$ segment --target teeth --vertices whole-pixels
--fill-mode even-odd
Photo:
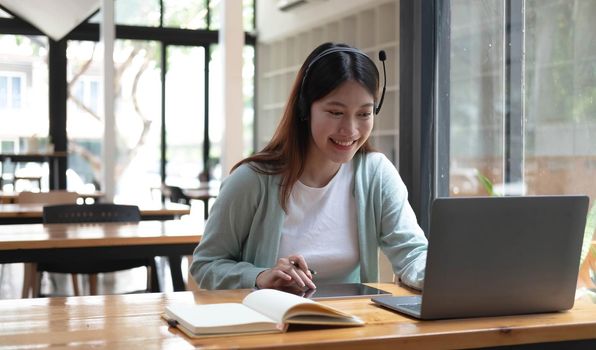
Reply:
[[[356,141],[340,141],[332,139],[333,142],[337,144],[342,146],[346,146],[346,147],[351,145]]]

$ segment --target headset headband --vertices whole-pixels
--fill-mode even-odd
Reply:
[[[374,66],[374,61],[370,57],[360,50],[355,48],[349,47],[333,47],[325,50],[320,53],[314,58],[311,61],[306,68],[303,77],[301,84],[300,93],[300,100],[303,100],[304,90],[304,85],[309,72],[312,66],[319,60],[323,57],[333,53],[340,52],[350,52],[359,54],[367,58]],[[383,102],[386,88],[386,74],[385,63],[386,55],[384,50],[379,51],[379,58],[383,64],[384,82],[382,93],[379,103],[374,109],[375,115],[379,113]]]

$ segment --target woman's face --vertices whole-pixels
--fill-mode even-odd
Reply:
[[[350,80],[343,83],[324,97],[314,102],[311,106],[310,122],[312,139],[308,155],[336,163],[344,163],[350,161],[359,148],[363,145],[370,135],[373,125],[374,98],[360,83]]]

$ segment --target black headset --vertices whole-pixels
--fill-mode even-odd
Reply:
[[[371,58],[362,51],[355,48],[347,47],[332,47],[321,52],[313,59],[311,61],[306,68],[303,76],[299,93],[299,103],[298,107],[302,119],[305,120],[307,115],[308,115],[306,103],[304,99],[304,85],[309,72],[312,66],[323,57],[336,52],[350,52],[359,54],[367,58],[374,64]],[[386,90],[386,70],[385,66],[386,54],[384,50],[380,50],[379,53],[379,59],[382,63],[383,67],[383,78],[384,80],[382,92],[380,100],[378,104],[374,109],[375,116],[379,113],[382,106]]]

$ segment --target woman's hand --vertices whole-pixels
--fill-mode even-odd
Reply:
[[[273,268],[263,271],[257,276],[256,285],[259,288],[268,288],[293,291],[308,289],[315,289],[316,287],[312,280],[313,277],[303,256],[299,255],[292,255],[287,258],[280,258],[277,263]]]

